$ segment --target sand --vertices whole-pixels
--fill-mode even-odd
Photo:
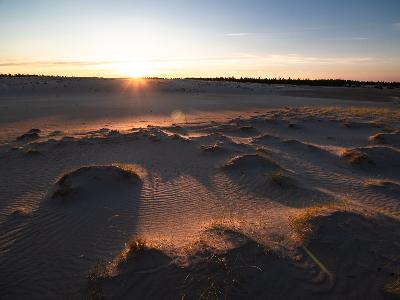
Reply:
[[[78,299],[87,298],[126,299],[192,299],[196,298],[261,299],[339,299],[395,299],[400,273],[400,150],[399,146],[400,116],[397,90],[322,88],[173,80],[138,81],[101,79],[0,78],[0,121],[3,130],[0,135],[0,287],[2,299]],[[326,96],[327,91],[332,91],[332,99]]]

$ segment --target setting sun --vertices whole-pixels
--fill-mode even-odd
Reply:
[[[134,78],[139,78],[143,77],[150,76],[151,70],[150,66],[149,65],[146,61],[141,61],[137,60],[139,61],[129,61],[124,63],[120,63],[115,66],[115,72],[121,76],[125,77]]]

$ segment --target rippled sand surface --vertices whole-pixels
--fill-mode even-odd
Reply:
[[[112,128],[63,132],[39,128],[7,138],[0,148],[0,285],[1,299],[110,298],[116,299],[155,298],[315,298],[392,298],[388,286],[398,280],[400,264],[400,115],[399,110],[377,103],[364,106],[350,102],[347,106],[264,107],[240,117],[235,114],[224,113],[224,119],[173,123],[157,126]],[[229,110],[229,96],[225,105]]]

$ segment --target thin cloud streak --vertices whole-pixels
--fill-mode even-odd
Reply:
[[[210,62],[222,62],[227,63],[250,62],[268,64],[360,64],[377,62],[376,58],[370,57],[320,57],[304,56],[296,54],[290,54],[284,55],[276,54],[260,55],[246,54],[236,55],[237,56],[223,57],[198,57],[177,59],[171,58],[149,59],[144,59],[142,60],[152,64],[163,63],[174,63],[178,64],[183,63]],[[84,67],[91,67],[95,68],[101,66],[107,66],[112,67],[112,65],[128,63],[126,60],[104,60],[98,61],[90,60],[86,61],[70,60],[55,60],[53,61],[0,61],[0,67],[42,67],[61,66]]]
[[[59,61],[55,60],[57,61],[0,61],[0,67],[4,67],[33,66],[95,66],[102,65],[113,64],[116,62],[114,61],[63,61]]]
[[[240,32],[238,33],[228,33],[224,34],[225,36],[232,37],[240,37],[252,35],[253,33]]]

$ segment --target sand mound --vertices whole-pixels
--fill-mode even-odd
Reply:
[[[357,166],[355,165],[367,164],[374,165],[374,161],[369,158],[366,154],[361,151],[357,149],[348,149],[343,152],[342,157],[346,158],[352,165]]]
[[[369,147],[363,147],[348,149],[341,155],[348,159],[353,164],[357,165],[362,164],[366,162],[370,164],[375,165],[378,167],[385,168],[385,167],[390,168],[400,166],[400,151],[396,149],[390,147],[382,146],[373,146]]]
[[[41,136],[39,135],[41,131],[38,129],[32,129],[27,132],[17,137],[16,140],[19,141],[24,142],[34,140],[39,138]]]
[[[119,255],[113,265],[97,269],[89,278],[90,294],[107,299],[129,299],[134,298],[159,299],[202,299],[318,299],[322,298],[337,299],[345,295],[353,299],[387,299],[384,289],[387,282],[391,282],[400,266],[397,256],[400,239],[397,220],[382,217],[374,219],[348,212],[336,212],[330,215],[315,217],[311,220],[313,231],[307,245],[294,250],[290,256],[279,255],[248,236],[234,229],[218,226],[206,230],[199,242],[191,245],[185,257],[175,257],[138,240],[128,244],[128,250]]]
[[[400,146],[400,132],[394,132],[390,133],[379,133],[374,135],[369,138],[369,140],[382,144],[386,144],[398,147]]]
[[[263,188],[263,194],[276,201],[287,206],[301,208],[332,201],[335,200],[333,196],[315,188],[305,186],[303,183],[296,179],[295,174],[282,169],[280,169],[272,174],[260,188]]]
[[[290,139],[288,140],[284,140],[283,143],[288,146],[292,147],[296,147],[296,149],[305,151],[310,150],[318,151],[318,150],[322,152],[323,150],[320,148],[314,145],[307,143],[299,141],[299,140]]]
[[[131,135],[137,138],[142,138],[144,137],[149,139],[149,140],[157,142],[165,139],[168,138],[168,134],[166,133],[158,127],[150,127],[152,126],[146,128],[142,128],[132,133]]]
[[[201,149],[205,152],[210,153],[217,153],[226,152],[226,151],[225,147],[224,149],[221,143],[214,143],[216,144],[208,145],[201,145],[200,148]]]
[[[380,193],[389,196],[394,199],[397,199],[398,204],[400,205],[400,184],[393,182],[385,180],[379,180],[375,181],[369,182],[367,186]]]
[[[308,291],[301,292],[300,284],[294,284],[297,276],[309,281],[313,277],[309,271],[298,268],[294,268],[288,259],[281,258],[268,251],[265,247],[243,234],[230,229],[222,228],[214,228],[208,231],[213,236],[204,239],[192,246],[185,259],[166,256],[161,250],[140,245],[132,247],[133,251],[117,267],[116,275],[110,277],[104,276],[104,272],[97,272],[100,276],[92,276],[89,281],[91,293],[108,299],[130,299],[134,297],[150,299],[179,299],[183,298],[196,299],[223,299],[264,298],[269,297],[276,298],[303,295]],[[184,263],[180,263],[183,259]]]
[[[365,172],[376,178],[381,178],[383,177],[396,179],[400,178],[399,167],[400,169],[400,151],[390,147],[382,146],[373,146],[369,147],[362,147],[350,149],[347,150],[341,155],[346,159],[355,167]]]
[[[317,189],[306,187],[303,183],[296,179],[296,174],[283,168],[263,154],[244,154],[232,158],[225,163],[224,168],[229,174],[231,179],[235,182],[243,189],[262,197],[266,197],[271,200],[278,202],[286,206],[295,207],[305,207],[333,200],[333,197]]]
[[[334,295],[344,295],[350,299],[385,299],[384,288],[385,284],[398,272],[400,265],[398,257],[400,242],[399,224],[397,220],[385,217],[372,218],[348,212],[337,212],[325,217],[317,217],[311,221],[314,229],[313,235],[307,247],[310,252],[326,267],[333,276],[334,282],[330,296],[333,300]]]
[[[58,180],[54,189],[51,194],[51,199],[69,199],[74,198],[79,194],[86,194],[90,193],[99,194],[103,193],[108,190],[113,189],[121,183],[128,181],[133,184],[139,183],[140,179],[139,175],[132,169],[124,168],[113,165],[109,166],[85,166],[64,175]]]
[[[249,124],[243,124],[234,123],[230,124],[221,124],[204,128],[203,131],[212,133],[216,132],[221,133],[228,135],[242,137],[248,137],[253,136],[259,134],[259,131],[253,125]]]
[[[224,166],[225,169],[228,170],[243,172],[259,172],[260,170],[265,171],[273,172],[281,168],[280,166],[268,158],[259,154],[246,154],[242,155],[239,155],[232,158],[227,161]]]
[[[281,140],[277,137],[269,134],[266,134],[253,138],[252,142],[256,144],[269,144],[278,142]]]

